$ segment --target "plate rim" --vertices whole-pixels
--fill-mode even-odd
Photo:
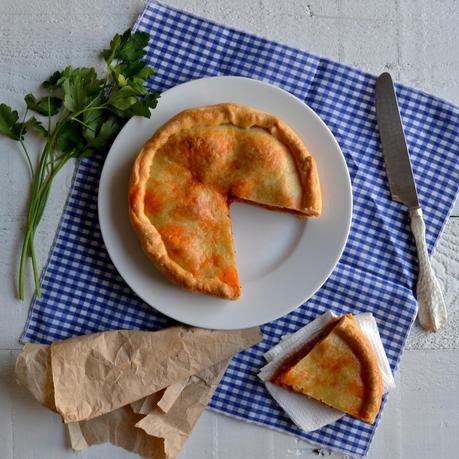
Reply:
[[[272,314],[266,319],[251,321],[242,326],[228,328],[223,325],[204,325],[198,320],[185,320],[174,312],[170,313],[164,308],[156,306],[151,300],[138,292],[125,277],[120,270],[110,251],[110,244],[107,244],[107,236],[101,215],[101,183],[105,180],[107,160],[112,152],[118,139],[129,124],[135,123],[136,119],[141,121],[145,117],[134,116],[126,123],[117,135],[105,157],[104,162],[100,176],[97,197],[97,211],[100,230],[104,244],[111,261],[121,278],[138,297],[150,307],[172,319],[193,326],[203,328],[221,330],[244,329],[263,325],[285,316],[298,308],[315,295],[323,286],[334,271],[342,256],[348,240],[351,228],[353,215],[353,202],[352,183],[349,171],[344,155],[338,142],[328,126],[312,108],[299,98],[285,90],[268,82],[243,76],[217,75],[190,80],[174,86],[162,92],[161,96],[181,90],[187,86],[191,86],[211,80],[246,81],[250,84],[262,85],[272,90],[280,92],[295,103],[301,103],[306,111],[317,120],[322,127],[326,130],[328,137],[333,143],[339,153],[338,157],[343,166],[345,172],[349,204],[346,222],[346,230],[342,236],[340,253],[336,256],[333,264],[317,283],[316,288],[310,291],[299,304],[286,307]],[[150,113],[154,116],[154,109]]]

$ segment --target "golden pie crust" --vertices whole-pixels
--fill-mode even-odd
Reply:
[[[134,164],[129,185],[129,211],[132,224],[147,255],[169,278],[187,289],[235,300],[241,295],[232,238],[229,205],[234,200],[256,204],[274,210],[294,213],[300,217],[318,217],[321,212],[322,202],[316,163],[301,139],[279,118],[243,105],[227,103],[186,110],[171,118],[144,144]]]
[[[365,422],[374,423],[375,418],[379,411],[382,398],[382,380],[381,373],[376,356],[368,340],[350,314],[346,315],[328,325],[322,333],[312,343],[308,343],[301,351],[294,356],[289,358],[274,376],[272,382],[320,401]]]

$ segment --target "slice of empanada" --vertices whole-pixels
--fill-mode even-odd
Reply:
[[[272,382],[285,387],[295,392],[306,395],[368,423],[373,423],[380,408],[382,397],[382,380],[381,373],[376,356],[368,340],[351,315],[346,315],[330,323],[317,338],[307,345],[297,354],[289,358],[274,376]]]

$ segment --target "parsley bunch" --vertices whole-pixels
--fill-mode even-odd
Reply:
[[[121,128],[131,116],[136,115],[150,118],[150,109],[155,108],[159,93],[150,94],[144,84],[154,74],[154,69],[148,67],[143,59],[149,38],[148,34],[143,32],[131,33],[130,29],[121,35],[115,35],[110,44],[110,48],[103,51],[102,56],[106,64],[106,72],[103,78],[99,78],[95,69],[83,67],[79,68],[68,67],[55,73],[41,85],[47,95],[39,98],[30,93],[25,96],[26,109],[21,121],[17,111],[4,104],[0,104],[0,133],[18,142],[30,170],[32,191],[28,209],[26,228],[21,251],[18,289],[20,298],[24,299],[24,275],[27,257],[31,259],[33,274],[37,296],[41,296],[34,244],[36,230],[42,217],[48,198],[53,179],[69,159],[86,157],[94,154],[106,152]],[[44,138],[44,147],[35,168],[25,144],[25,136],[30,131],[34,131]],[[33,116],[28,117],[29,110],[44,118],[44,122]]]

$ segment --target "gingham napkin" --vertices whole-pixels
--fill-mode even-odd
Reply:
[[[134,27],[149,33],[151,37],[147,60],[158,71],[150,83],[151,90],[164,90],[191,79],[215,75],[239,75],[267,81],[292,93],[315,110],[333,132],[345,156],[353,184],[354,207],[351,233],[344,253],[335,270],[320,291],[304,305],[286,316],[262,327],[264,341],[234,358],[210,404],[212,410],[298,436],[313,443],[357,456],[366,454],[376,426],[371,426],[347,416],[314,432],[304,433],[293,424],[267,392],[256,374],[264,364],[263,354],[285,334],[294,332],[328,309],[333,309],[337,314],[371,312],[376,319],[383,344],[393,372],[397,366],[408,332],[416,314],[416,302],[412,291],[415,279],[416,260],[413,241],[408,228],[407,212],[401,204],[391,201],[384,169],[374,110],[374,76],[320,57],[211,22],[155,2],[149,2]],[[109,329],[158,329],[171,323],[168,319],[143,304],[124,283],[110,261],[100,234],[97,216],[97,190],[103,157],[82,159],[78,166],[71,191],[42,281],[43,298],[34,300],[22,340],[46,343],[71,336]],[[459,187],[459,110],[445,101],[397,84],[397,92],[421,203],[425,214],[428,246],[432,250],[447,218]]]

